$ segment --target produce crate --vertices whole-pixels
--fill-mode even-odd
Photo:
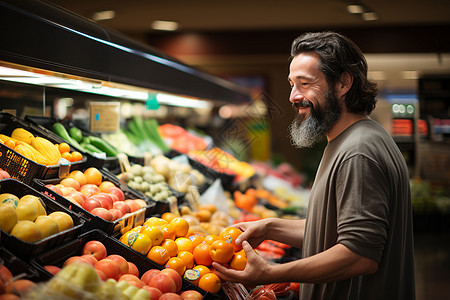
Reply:
[[[81,153],[87,157],[87,165],[92,166],[99,168],[105,167],[110,170],[116,170],[120,169],[119,161],[117,157],[105,157],[96,156],[80,148],[73,145],[68,141],[66,141],[57,135],[52,131],[52,127],[54,123],[59,122],[64,125],[67,130],[71,127],[75,126],[81,130],[84,136],[94,136],[99,137],[99,136],[81,127],[76,125],[74,122],[65,120],[58,120],[54,118],[43,117],[37,116],[31,116],[27,115],[24,119],[40,127],[44,130],[51,133],[56,136],[61,140],[66,142],[76,149]]]
[[[113,237],[110,237],[100,230],[91,230],[81,235],[76,239],[46,253],[32,258],[31,265],[43,272],[47,272],[44,268],[45,265],[54,265],[62,268],[64,261],[73,256],[80,256],[83,246],[88,242],[94,240],[101,242],[107,248],[107,255],[115,254],[120,255],[130,262],[136,265],[139,271],[139,278],[148,270],[153,269],[163,269],[163,267],[132,249],[126,246]],[[195,290],[204,295],[203,299],[207,300],[216,298],[217,296],[203,290],[183,279],[182,290]]]
[[[68,209],[82,216],[87,222],[87,226],[88,230],[95,229],[100,229],[109,235],[118,236],[122,234],[136,226],[141,225],[144,223],[146,215],[151,215],[155,207],[155,203],[146,199],[142,199],[147,202],[147,206],[112,222],[108,221],[96,216],[79,206],[73,204],[72,202],[48,188],[44,185],[51,184],[59,184],[60,179],[47,180],[35,179],[33,182],[33,186],[39,191],[44,193]],[[113,180],[112,182],[123,191],[126,199],[141,199],[140,195],[125,186],[127,185],[116,184]],[[100,170],[104,180],[109,180],[111,179],[105,170]]]
[[[43,165],[29,159],[16,152],[12,149],[0,143],[0,167],[8,172],[12,177],[31,185],[31,183],[33,178],[41,178],[45,179],[52,178],[57,178],[73,170],[77,170],[83,167],[87,159],[87,157],[83,155],[83,159],[80,161],[71,163],[67,166],[62,166],[58,165],[48,166]],[[63,141],[59,139],[58,140],[56,135],[50,134],[38,127],[8,113],[0,113],[0,133],[10,136],[14,129],[20,127],[32,133],[33,135],[43,137],[54,143],[60,143]],[[72,147],[71,146],[71,151],[78,150]]]
[[[231,191],[234,189],[233,185],[235,176],[222,172],[216,170],[205,165],[186,155],[188,157],[188,161],[192,168],[196,169],[205,176],[205,184],[199,188],[200,194],[204,192],[216,179],[220,179],[222,185],[225,190]],[[173,158],[180,155],[184,154],[172,149],[166,153],[165,152],[165,156],[169,158]]]
[[[146,217],[148,217],[156,215],[160,215],[165,212],[169,210],[170,205],[169,201],[156,201],[140,192],[136,190],[131,188],[126,184],[118,179],[116,175],[107,170],[103,169],[102,173],[106,180],[108,180],[112,182],[123,190],[128,190],[136,196],[136,198],[144,199],[147,202],[154,203],[153,211],[146,211]],[[175,197],[180,197],[180,193],[173,191]],[[181,196],[184,197],[184,195]]]
[[[34,282],[43,282],[48,281],[52,277],[50,273],[44,272],[40,269],[33,267],[30,263],[26,262],[13,254],[13,253],[4,248],[0,248],[0,257],[3,261],[3,264],[9,269],[14,277],[22,279],[28,279]]]
[[[60,245],[69,240],[73,239],[87,229],[85,220],[77,213],[66,208],[62,205],[54,201],[47,196],[42,194],[35,189],[15,179],[5,179],[0,181],[0,194],[5,193],[11,193],[20,198],[23,196],[28,194],[36,196],[40,198],[48,214],[57,211],[61,211],[70,215],[74,224],[73,228],[69,229],[43,239],[37,242],[25,242],[9,234],[2,230],[1,235],[1,242],[3,246],[19,257],[27,260],[30,256],[39,254]]]

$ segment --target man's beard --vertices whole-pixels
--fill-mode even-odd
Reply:
[[[294,110],[298,111],[297,105],[310,105],[310,113],[309,117],[305,119],[305,114],[297,114],[295,118],[289,127],[291,142],[296,148],[300,148],[311,147],[322,140],[325,135],[330,131],[342,114],[342,109],[339,104],[339,103],[332,90],[328,90],[325,96],[325,107],[323,108],[318,105],[316,107],[306,100],[306,103],[294,104],[293,105]]]

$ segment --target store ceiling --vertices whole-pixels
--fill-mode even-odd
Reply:
[[[359,1],[341,0],[322,0],[312,1],[290,0],[214,0],[192,0],[188,1],[176,0],[168,1],[130,0],[126,1],[120,0],[48,0],[54,3],[90,19],[95,12],[107,10],[113,10],[117,13],[114,19],[99,22],[106,26],[122,32],[136,33],[151,31],[151,23],[155,20],[169,20],[179,22],[181,31],[210,30],[257,30],[277,29],[350,27],[434,24],[450,23],[450,0],[363,0]],[[379,21],[364,22],[358,15],[352,15],[347,12],[346,7],[349,2],[359,2],[379,15]]]
[[[390,28],[410,26],[437,26],[450,24],[450,0],[366,0],[355,1],[347,0],[319,0],[315,1],[287,0],[217,0],[213,1],[201,0],[182,1],[178,0],[167,1],[131,0],[126,1],[120,0],[48,0],[54,3],[89,19],[98,11],[115,10],[115,18],[97,22],[102,25],[136,38],[140,37],[144,40],[145,35],[155,33],[150,24],[156,20],[167,20],[179,22],[179,32],[222,31],[234,32],[256,30],[264,31],[271,30],[301,30],[322,28],[326,29],[343,28]],[[412,79],[423,74],[435,74],[450,73],[450,54],[418,53],[411,55],[389,54],[368,54],[367,58],[373,75],[388,89],[415,89],[416,81]],[[346,7],[351,2],[358,2],[378,14],[379,20],[369,22],[362,20],[361,16],[348,13]],[[447,35],[442,39],[449,39]]]

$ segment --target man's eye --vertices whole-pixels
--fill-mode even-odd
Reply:
[[[306,86],[309,85],[309,82],[305,82],[301,83],[302,86]]]

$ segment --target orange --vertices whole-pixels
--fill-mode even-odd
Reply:
[[[63,142],[58,145],[58,149],[61,154],[70,152],[70,150],[71,150],[69,145],[68,144]]]
[[[192,268],[193,269],[188,269],[186,270],[184,275],[183,278],[195,285],[198,285],[198,283],[201,277],[206,274],[209,273],[211,273],[211,271],[207,266],[201,265],[197,265]]]
[[[232,258],[234,254],[234,248],[231,243],[227,243],[226,241],[220,239],[215,241],[211,244],[210,252],[209,250],[209,252],[212,259],[213,260],[222,264],[225,264],[229,262]]]
[[[159,226],[163,232],[164,236],[164,239],[170,239],[174,240],[176,238],[175,231],[174,227],[172,225],[168,224],[164,224]]]
[[[65,152],[61,154],[61,157],[65,159],[70,162],[73,162],[73,158],[71,153],[69,152]]]
[[[180,237],[175,240],[175,241],[177,244],[178,248],[178,252],[182,251],[186,251],[193,252],[194,249],[192,241],[185,237]]]
[[[186,266],[184,262],[181,258],[177,257],[171,257],[167,262],[165,265],[165,268],[169,268],[173,269],[179,273],[181,277],[184,273],[186,269]]]
[[[161,218],[155,217],[150,217],[145,221],[143,225],[146,226],[158,226],[166,224],[168,224],[169,223],[165,220]]]
[[[177,256],[178,252],[178,246],[176,242],[174,240],[170,239],[164,239],[161,244],[160,246],[166,249],[169,253],[170,257]]]
[[[174,226],[175,230],[176,237],[183,237],[188,233],[189,229],[189,224],[185,219],[178,217],[176,217],[170,221],[170,224]]]
[[[127,245],[130,247],[143,255],[147,255],[152,246],[152,241],[147,235],[140,233],[139,233],[134,232],[129,235],[128,236],[127,241]]]
[[[85,175],[87,180],[87,184],[94,184],[98,186],[101,184],[102,180],[102,175],[100,171],[96,168],[94,167],[90,167],[84,171],[84,175]]]
[[[189,238],[193,243],[194,248],[198,245],[203,242],[205,237],[203,235],[199,234],[193,234],[189,236]]]
[[[202,289],[213,294],[214,294],[218,293],[221,289],[222,284],[220,278],[214,273],[207,273],[201,277],[198,283],[198,286]]]
[[[100,193],[101,192],[106,192],[108,188],[117,186],[113,183],[109,181],[102,181],[99,186]]]
[[[198,265],[210,266],[211,265],[213,261],[209,254],[211,246],[210,244],[205,243],[201,243],[195,247],[193,252],[195,263]]]
[[[187,268],[191,269],[194,265],[194,257],[192,252],[184,251],[180,251],[177,255],[177,257],[182,259],[186,267]]]
[[[235,243],[236,238],[242,234],[242,231],[239,229],[235,227],[227,227],[220,232],[219,237],[227,242],[232,244],[234,248],[234,251],[240,251],[242,248],[242,246],[237,246]]]
[[[140,231],[140,232],[148,236],[152,241],[152,245],[155,246],[160,245],[162,242],[164,238],[164,236],[163,232],[160,227],[154,226],[147,226],[143,225]]]
[[[204,238],[204,242],[208,244],[212,244],[214,241],[219,239],[219,236],[217,235],[208,235]]]
[[[73,151],[72,154],[72,158],[74,162],[81,161],[83,157],[81,153],[77,151]]]
[[[161,265],[165,265],[165,263],[169,260],[170,256],[168,251],[164,248],[160,246],[153,246],[150,250],[147,255],[147,258]]]
[[[173,219],[177,217],[174,213],[170,212],[166,212],[161,215],[161,218],[167,221],[167,222],[171,222]]]
[[[193,270],[195,270],[199,273],[199,277],[198,278],[194,283],[196,285],[198,285],[198,283],[201,277],[206,274],[211,273],[211,269],[206,266],[202,265],[198,265],[194,267]]]
[[[79,182],[80,186],[87,184],[87,180],[86,177],[82,171],[78,170],[73,170],[75,171],[70,172],[68,176],[68,177],[73,178]],[[73,154],[72,155],[73,157]]]
[[[232,269],[240,270],[244,270],[247,262],[247,258],[244,250],[243,249],[235,253],[229,264]]]

